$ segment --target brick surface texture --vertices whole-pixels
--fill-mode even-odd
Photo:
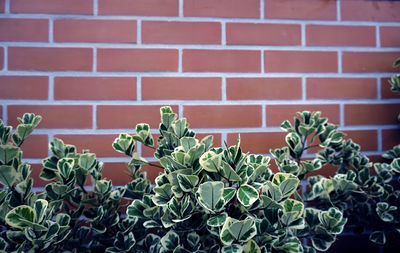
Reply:
[[[111,145],[119,133],[134,133],[136,123],[148,122],[155,134],[159,125],[159,106],[170,105],[182,117],[186,117],[200,138],[213,133],[215,145],[234,144],[237,136],[241,134],[243,151],[268,155],[269,149],[284,146],[284,132],[279,128],[283,120],[292,120],[298,110],[318,110],[361,146],[363,152],[378,159],[381,154],[400,141],[399,125],[396,119],[400,109],[400,94],[391,92],[388,82],[392,74],[400,71],[392,67],[392,62],[400,56],[400,1],[324,0],[66,0],[0,0],[0,117],[8,124],[15,126],[18,118],[25,112],[34,112],[45,117],[39,127],[23,145],[24,156],[33,166],[33,174],[38,187],[45,184],[38,178],[41,160],[49,155],[48,144],[54,137],[62,138],[67,143],[76,145],[79,151],[89,149],[105,162],[104,174],[117,185],[127,183],[125,162],[130,160],[122,154],[115,152]],[[153,162],[152,150],[138,144],[138,152]],[[160,171],[145,167],[149,177],[153,180]],[[305,155],[310,157],[316,149],[309,149]]]

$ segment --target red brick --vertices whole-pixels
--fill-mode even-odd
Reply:
[[[221,24],[216,22],[186,22],[164,21],[142,21],[142,43],[154,43],[177,44],[221,44]]]
[[[377,98],[377,86],[375,78],[307,78],[307,99],[346,99],[369,98]]]
[[[241,145],[242,151],[246,153],[248,152],[258,154],[269,154],[269,150],[272,149],[280,148],[286,145],[285,139],[286,133],[282,132],[258,132],[254,133],[240,133],[241,141]],[[238,133],[229,133],[227,137],[228,137],[227,142],[228,140],[228,147],[235,144]]]
[[[265,51],[264,58],[265,71],[268,72],[337,72],[337,53],[335,52],[304,51]]]
[[[4,13],[5,9],[5,0],[0,0],[0,12],[3,13]]]
[[[330,25],[307,25],[306,27],[307,45],[324,46],[375,46],[376,44],[375,27],[369,26],[352,26],[336,25],[338,26]]]
[[[326,165],[321,168],[321,169],[309,172],[310,173],[307,173],[305,177],[306,179],[312,176],[323,175],[321,176],[328,177],[333,177],[336,173],[338,169],[339,168],[330,164],[326,164]]]
[[[0,76],[0,98],[5,99],[48,99],[48,77],[42,76]]]
[[[54,21],[54,41],[59,42],[104,42],[127,43],[136,43],[136,27],[137,29],[136,21],[130,20],[96,20],[74,19],[62,19]]]
[[[358,20],[381,21],[400,21],[400,17],[398,13],[400,12],[400,2],[390,1],[368,1],[350,0],[341,1],[341,16],[342,20]]]
[[[351,139],[356,143],[360,145],[361,149],[361,151],[375,151],[378,149],[378,145],[377,130],[349,130],[347,131],[343,131],[348,135],[344,138],[347,139]]]
[[[69,1],[61,0],[34,0],[36,1],[28,0],[11,0],[10,3],[10,9],[12,13],[41,13],[64,14],[93,14],[93,0],[67,0]]]
[[[99,0],[98,3],[99,14],[104,15],[128,15],[151,16],[178,16],[179,12],[178,0]]]
[[[393,27],[387,26],[389,27],[383,26],[381,27],[380,28],[380,34],[381,46],[384,47],[399,47],[400,45],[400,27]]]
[[[205,77],[142,77],[142,100],[164,100],[168,99],[175,100],[221,100],[221,78]]]
[[[384,99],[396,99],[400,98],[400,94],[399,92],[395,92],[391,90],[391,86],[389,82],[390,78],[382,78],[381,81],[381,97]]]
[[[396,146],[400,144],[400,131],[397,127],[397,129],[387,129],[382,131],[382,146],[383,150],[389,150]]]
[[[49,32],[48,31],[49,27],[47,19],[27,19],[5,18],[0,18],[0,40],[3,41],[48,41],[48,36]]]
[[[393,62],[400,56],[400,52],[343,52],[343,72],[398,72],[399,68],[396,69],[392,67]]]
[[[55,77],[54,84],[54,98],[57,100],[136,100],[136,77]]]
[[[213,143],[212,147],[221,147],[221,134],[217,133],[210,133],[208,134],[196,134],[195,138],[196,138],[200,141],[205,137],[209,135],[213,135]],[[145,157],[154,157],[155,150],[149,147],[147,147],[142,144],[142,156]],[[159,134],[152,134],[154,141],[154,145],[156,149],[158,146],[158,137],[161,135]],[[189,128],[190,126],[190,121],[189,123]]]
[[[267,99],[271,100],[282,99],[301,99],[302,95],[301,78],[227,78],[227,99],[232,100],[240,100]]]
[[[174,49],[98,49],[98,70],[101,71],[178,71],[178,51]]]
[[[104,106],[100,105],[97,109],[97,120],[98,128],[135,128],[136,124],[143,123],[147,123],[153,128],[158,128],[160,121],[160,106],[156,105],[152,106]],[[177,106],[173,106],[174,112],[178,112]]]
[[[294,24],[265,24],[243,23],[226,23],[226,40],[227,44],[240,45],[301,45],[301,32],[300,25]]]
[[[379,124],[377,125],[384,124],[397,124],[397,116],[399,112],[400,104],[346,104],[344,110],[345,108],[345,125],[372,125]]]
[[[46,135],[31,135],[22,143],[21,148],[23,152],[23,158],[40,158],[44,159],[48,154],[48,136]]]
[[[118,137],[118,134],[109,134],[105,135],[95,134],[91,134],[89,135],[57,135],[54,137],[62,139],[64,143],[74,145],[77,147],[77,151],[80,152],[85,149],[89,149],[91,153],[95,153],[97,157],[127,157],[126,155],[118,152],[113,149],[112,146],[113,141]]]
[[[92,49],[86,48],[59,48],[37,47],[9,47],[8,52],[8,68],[11,70],[40,70],[47,71],[45,70],[62,71],[70,70],[81,71],[88,71],[92,70]]]
[[[240,50],[210,50],[192,49],[188,49],[183,51],[183,70],[187,72],[260,72],[260,51]]]
[[[8,112],[9,124],[16,126],[17,124],[17,117],[21,117],[25,112],[29,112],[34,113],[37,115],[41,115],[43,119],[37,128],[92,128],[92,106],[70,105],[66,106],[62,105],[9,105],[8,108]]]
[[[330,123],[339,124],[339,105],[328,105],[324,104],[318,105],[307,105],[301,104],[299,105],[267,105],[266,110],[266,120],[267,126],[279,126],[286,120],[293,122],[293,118],[296,117],[296,112],[309,111],[313,112],[314,111],[322,111],[321,117],[328,117]]]
[[[192,128],[220,128],[243,127],[261,127],[261,106],[255,105],[209,105],[207,106],[184,106],[184,116],[187,117],[189,123]]]
[[[290,0],[265,0],[265,18],[300,19],[306,19],[329,20],[336,20],[336,0],[298,0],[294,1]]]
[[[39,178],[40,174],[43,167],[42,164],[30,164],[31,166],[31,176],[33,179],[33,186],[36,187],[43,187],[50,183],[49,181],[45,181]]]
[[[260,12],[259,10],[260,6],[260,1],[256,0],[249,0],[245,1],[239,0],[221,0],[217,1],[211,0],[204,0],[200,1],[196,0],[184,0],[184,16],[189,16],[212,17],[227,17],[250,18],[260,18]]]

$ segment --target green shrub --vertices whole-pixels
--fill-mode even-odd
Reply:
[[[169,107],[162,107],[161,112],[160,136],[156,148],[149,126],[145,124],[136,125],[136,135],[122,134],[113,142],[114,149],[131,157],[127,165],[133,181],[122,187],[113,187],[111,181],[102,178],[103,163],[97,160],[95,155],[86,150],[79,154],[75,147],[55,138],[49,145],[53,155],[44,159],[40,178],[49,182],[42,193],[32,192],[33,180],[30,176],[30,166],[22,161],[22,152],[19,147],[40,121],[40,116],[25,114],[13,134],[11,127],[0,124],[0,182],[5,186],[0,195],[0,224],[1,228],[0,250],[4,252],[216,252],[292,252],[326,250],[335,240],[337,234],[341,233],[346,220],[337,208],[322,210],[306,207],[297,191],[300,180],[294,171],[284,171],[274,174],[269,168],[270,157],[242,153],[239,136],[235,146],[223,148],[212,148],[212,135],[197,141],[194,131],[189,129],[185,118],[179,120]],[[155,149],[155,156],[161,165],[147,161],[135,152],[135,141]],[[153,188],[140,171],[143,164],[163,168],[163,172],[156,178],[156,184]],[[127,199],[130,203],[126,215],[121,211]],[[90,191],[86,184],[88,177],[94,186]],[[311,239],[312,247],[302,244]]]

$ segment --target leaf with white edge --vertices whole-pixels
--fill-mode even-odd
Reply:
[[[258,192],[254,187],[245,184],[245,185],[240,186],[237,192],[237,197],[240,203],[245,206],[247,207],[251,206],[254,202],[258,200]]]
[[[342,220],[343,219],[343,215],[338,208],[335,208],[331,207],[326,211],[320,212],[319,215],[319,219],[323,226],[328,230],[332,229],[333,228],[339,224]]]
[[[177,177],[178,182],[181,189],[185,192],[191,192],[192,190],[197,184],[199,180],[198,176],[194,175],[188,175],[178,174]]]
[[[244,249],[244,253],[261,253],[261,250],[257,244],[254,240],[249,240],[245,246]]]
[[[207,220],[207,225],[213,227],[218,227],[224,225],[226,220],[228,216],[226,212],[224,212],[216,216],[214,216],[212,217]]]
[[[284,213],[287,212],[297,212],[296,219],[301,217],[303,215],[304,209],[304,204],[301,202],[297,200],[292,199],[288,199],[284,201],[283,205],[283,209]]]
[[[263,206],[263,208],[268,209],[282,209],[282,206],[276,201],[267,196],[261,194],[260,199]]]
[[[240,242],[245,242],[249,240],[254,237],[257,233],[257,231],[255,223],[253,219],[251,218],[247,218],[244,220],[237,220],[233,219],[233,221],[229,227],[228,228],[230,232],[234,237],[234,238]]]
[[[273,178],[272,181],[275,185],[279,186],[280,190],[282,194],[282,198],[288,197],[293,194],[296,190],[299,183],[300,182],[298,178],[292,174],[288,173],[276,173]]]
[[[181,244],[180,243],[179,235],[174,232],[175,231],[170,230],[162,239],[161,237],[161,244],[163,248],[167,250],[172,251]]]
[[[198,144],[198,140],[192,137],[182,137],[180,140],[180,144],[183,148],[183,149],[186,153],[190,151],[189,150],[196,146]]]
[[[224,178],[230,181],[239,181],[243,180],[239,176],[233,169],[229,164],[224,161],[222,161],[222,167],[221,174],[222,174]]]
[[[262,190],[264,191],[262,192],[273,200],[276,201],[280,201],[283,197],[280,189],[279,186],[276,185],[269,181],[267,181],[266,180],[265,185]]]
[[[315,231],[315,235],[312,236],[311,239],[312,244],[315,249],[321,251],[326,251],[332,244],[336,239],[336,237],[328,232],[327,230],[322,227],[318,226],[317,227]]]
[[[115,139],[112,145],[115,150],[117,151],[125,154],[131,156],[134,150],[135,146],[135,142],[132,136],[128,134],[124,133],[122,134],[120,134],[119,137]]]
[[[12,187],[16,180],[18,174],[16,170],[11,166],[5,165],[1,165],[0,168],[0,183],[10,188]]]
[[[22,229],[30,227],[32,227],[36,217],[35,210],[31,207],[26,205],[22,205],[15,208],[8,212],[5,218],[6,223],[12,227]]]
[[[227,187],[225,188],[224,189],[223,194],[222,198],[223,197],[225,203],[228,203],[234,196],[236,192],[236,188],[232,187]]]
[[[303,248],[301,243],[299,239],[296,237],[292,237],[289,237],[284,240],[277,240],[272,244],[273,248],[282,252],[293,253],[303,252]]]
[[[397,158],[393,160],[390,165],[393,171],[398,172],[396,173],[400,173],[400,158]]]
[[[222,198],[224,186],[225,185],[221,182],[205,182],[199,186],[197,193],[198,197],[198,202],[205,208],[213,212],[217,210],[217,204]]]
[[[200,157],[199,162],[202,168],[208,172],[217,172],[220,170],[222,159],[222,154],[218,154],[218,156],[215,152],[211,151],[207,151],[209,152],[206,152]]]
[[[187,235],[187,241],[189,245],[193,248],[197,245],[198,245],[200,241],[200,237],[196,232],[192,232]]]
[[[46,212],[48,206],[48,202],[46,200],[42,199],[37,199],[34,205],[34,209],[36,214],[35,221],[35,223],[41,223],[41,222],[43,219]]]
[[[18,153],[20,150],[19,148],[9,144],[5,144],[7,145],[0,145],[0,162],[5,165],[10,163],[18,154]]]
[[[4,251],[4,253],[7,247],[8,247],[8,243],[1,237],[0,238],[0,251]]]
[[[93,153],[85,153],[80,155],[78,164],[79,166],[87,171],[91,170],[96,164],[96,155]]]
[[[221,249],[221,253],[242,253],[243,251],[243,247],[241,245],[237,244],[231,244],[233,245],[225,246]]]
[[[201,144],[202,142],[205,146],[205,150],[208,151],[211,147],[213,144],[213,136],[211,135],[209,135],[205,137],[201,140]]]
[[[232,234],[229,229],[229,228],[235,220],[235,219],[228,217],[227,218],[220,232],[220,239],[224,245],[231,245],[234,240],[236,239]]]

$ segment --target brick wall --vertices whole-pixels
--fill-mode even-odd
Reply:
[[[214,134],[216,145],[233,143],[237,134],[241,133],[244,151],[267,154],[269,149],[284,145],[284,135],[278,127],[283,120],[292,118],[295,112],[301,110],[320,110],[358,143],[367,154],[374,158],[400,141],[396,117],[400,110],[400,97],[390,92],[387,80],[395,71],[390,65],[400,54],[400,2],[392,1],[315,0],[57,0],[0,0],[0,113],[5,122],[15,125],[17,116],[25,112],[34,112],[45,117],[39,128],[23,145],[24,155],[33,165],[33,175],[39,175],[41,159],[48,155],[47,143],[54,137],[59,137],[81,149],[87,148],[96,153],[106,164],[104,174],[116,184],[127,183],[124,163],[128,159],[112,150],[111,143],[119,132],[132,132],[136,123],[148,122],[156,133],[159,120],[159,106],[171,105],[180,116],[187,117],[192,126],[200,135]],[[148,158],[152,155],[151,151],[139,145],[137,151]],[[157,170],[146,168],[151,178],[157,176]],[[39,179],[35,185],[44,185]]]

